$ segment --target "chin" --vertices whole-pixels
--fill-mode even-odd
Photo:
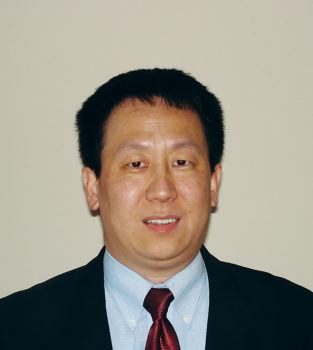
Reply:
[[[192,256],[196,254],[196,250],[195,248],[195,253],[193,255],[193,251],[190,250],[190,246],[172,246],[174,245],[168,246],[160,245],[159,247],[153,246],[151,249],[147,248],[144,251],[144,256],[150,260],[161,261],[167,262],[166,261],[176,260],[178,261],[186,259],[188,260],[190,256]]]

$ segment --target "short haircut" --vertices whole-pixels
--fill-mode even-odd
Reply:
[[[156,98],[160,98],[166,105],[179,109],[188,109],[195,112],[199,116],[207,142],[210,166],[212,171],[221,160],[224,146],[224,137],[223,114],[220,103],[216,97],[203,85],[191,76],[180,70],[174,69],[165,69],[155,68],[153,69],[140,69],[117,75],[101,86],[85,101],[76,116],[76,123],[79,139],[79,147],[80,155],[83,165],[92,169],[97,177],[100,177],[101,167],[101,152],[105,144],[105,129],[106,123],[113,109],[128,99],[137,99],[145,103],[154,105]]]

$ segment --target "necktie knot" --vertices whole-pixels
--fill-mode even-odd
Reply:
[[[155,288],[151,288],[147,295],[146,296],[143,305],[146,310],[150,313],[153,320],[154,321],[158,319],[166,318],[167,311],[170,304],[174,299],[174,297],[170,290],[166,288],[162,289]]]
[[[143,305],[146,310],[152,315],[153,322],[148,335],[145,350],[180,350],[179,342],[175,331],[172,325],[166,316],[170,303],[174,300],[174,296],[169,289],[160,289],[152,288],[148,293],[145,298]]]

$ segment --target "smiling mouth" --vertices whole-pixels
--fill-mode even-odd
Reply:
[[[162,225],[166,225],[172,223],[174,223],[178,221],[178,219],[171,218],[169,219],[153,219],[143,220],[144,223],[147,224]]]
[[[176,216],[172,216],[168,215],[170,216],[160,217],[148,217],[143,220],[143,223],[149,228],[154,231],[159,232],[168,232],[174,229],[177,225],[180,220],[180,218]]]

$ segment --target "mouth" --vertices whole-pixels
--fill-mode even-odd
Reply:
[[[176,228],[180,220],[179,216],[173,215],[169,215],[165,216],[155,216],[147,217],[143,219],[143,223],[152,231],[166,233],[171,231]]]

